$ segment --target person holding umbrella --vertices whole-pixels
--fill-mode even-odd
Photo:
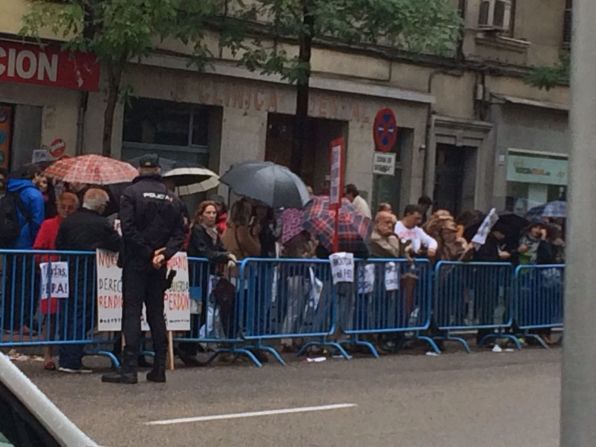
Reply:
[[[223,244],[226,250],[231,253],[238,259],[242,259],[248,257],[257,257],[261,256],[261,245],[260,240],[261,226],[253,214],[253,208],[250,200],[244,197],[232,205],[228,226],[222,237]]]
[[[166,357],[167,351],[166,328],[163,315],[164,307],[163,295],[167,286],[166,262],[182,248],[184,241],[183,219],[175,203],[175,199],[168,191],[160,175],[159,160],[158,155],[148,154],[140,162],[139,175],[124,192],[121,199],[120,217],[123,238],[120,256],[120,262],[123,268],[123,313],[122,328],[126,344],[123,354],[122,368],[115,372],[102,376],[102,382],[133,384],[137,383],[137,359],[139,352],[142,304],[146,303],[148,323],[151,329],[155,359],[153,368],[147,375],[147,381],[165,382]]]

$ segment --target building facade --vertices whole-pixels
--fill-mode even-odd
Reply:
[[[457,2],[466,25],[456,57],[450,58],[427,56],[412,58],[387,48],[351,48],[320,44],[313,50],[308,142],[302,161],[302,177],[318,192],[325,190],[328,172],[328,149],[330,141],[343,136],[347,142],[346,182],[356,184],[370,202],[390,201],[397,210],[424,194],[433,197],[437,204],[456,213],[469,208],[523,210],[537,203],[564,197],[567,175],[569,91],[563,84],[548,91],[529,86],[523,79],[531,65],[554,65],[569,44],[570,0],[464,0]],[[218,49],[215,37],[208,43],[220,58],[201,73],[188,65],[189,49],[174,42],[163,42],[153,55],[128,67],[125,82],[134,94],[129,103],[118,105],[114,122],[113,155],[126,160],[148,151],[172,158],[200,163],[222,173],[236,162],[252,159],[289,163],[296,90],[275,76],[262,76],[239,67],[231,55]],[[25,0],[4,0],[0,5],[0,134],[1,164],[13,167],[31,160],[36,149],[48,149],[50,154],[101,152],[105,95],[105,75],[98,66],[98,85],[94,85],[93,67],[68,82],[69,74],[45,77],[54,58],[37,59],[32,69],[34,50],[27,46],[9,55],[11,46],[19,42],[20,17],[28,10]],[[396,153],[396,167],[386,175],[373,174],[373,121],[378,111],[389,107],[396,115],[399,136],[391,151]],[[56,38],[48,33],[49,46],[39,51],[48,52]]]

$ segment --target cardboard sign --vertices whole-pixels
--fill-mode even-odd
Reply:
[[[68,262],[45,262],[40,264],[41,278],[41,299],[56,298],[69,298],[69,277]]]
[[[493,208],[485,218],[477,232],[472,239],[472,243],[476,246],[477,249],[486,243],[486,240],[493,226],[495,225],[499,218],[495,208]]]
[[[98,331],[120,331],[122,320],[122,271],[117,265],[118,253],[105,250],[97,250],[96,255],[97,277]]]
[[[352,253],[340,252],[330,255],[329,257],[331,264],[333,284],[344,282],[354,283],[354,259]]]
[[[120,331],[122,320],[122,271],[117,265],[118,254],[105,250],[97,250],[96,254],[97,264],[97,290],[98,312],[98,331]],[[168,261],[168,274],[171,269],[176,270],[176,275],[171,286],[164,294],[164,317],[168,331],[185,331],[190,330],[190,303],[188,262],[186,253],[178,253]],[[146,319],[146,310],[144,305],[141,320],[142,331],[150,331]]]
[[[358,269],[358,294],[368,294],[372,293],[374,289],[375,277],[375,264],[368,264],[363,266]]]
[[[172,269],[177,271],[171,286],[165,293],[164,298],[164,314],[168,331],[186,331],[190,330],[190,304],[189,281],[189,271],[187,254],[183,252],[179,252],[168,261],[168,274]]]
[[[386,291],[394,291],[399,290],[400,284],[400,272],[398,266],[395,262],[389,262],[385,264],[385,276],[384,280],[385,286]]]

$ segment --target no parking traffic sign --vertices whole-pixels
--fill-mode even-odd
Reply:
[[[376,149],[382,152],[390,152],[395,145],[397,138],[397,123],[395,114],[390,108],[383,108],[378,111],[375,117],[373,128],[373,136]]]

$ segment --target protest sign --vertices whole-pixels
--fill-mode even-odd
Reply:
[[[354,283],[354,261],[352,253],[340,252],[339,253],[335,253],[329,256],[332,271],[333,285],[342,282],[347,282]]]
[[[389,262],[385,264],[385,279],[384,277],[385,287],[386,291],[392,291],[399,290],[400,278],[400,274],[398,266],[395,262]]]
[[[178,253],[168,261],[168,275],[171,270],[176,270],[176,275],[173,280],[170,288],[165,292],[164,301],[164,312],[166,319],[167,329],[170,331],[186,331],[190,330],[190,304],[189,281],[189,271],[187,253]]]
[[[122,271],[117,265],[118,254],[104,250],[97,250],[97,273],[98,331],[120,331],[122,316]],[[177,271],[171,286],[164,294],[164,317],[168,331],[181,331],[190,330],[190,306],[188,261],[186,253],[178,253],[168,261],[168,274],[172,269]],[[150,330],[146,320],[146,310],[144,305],[141,320],[141,327],[144,332]]]
[[[375,277],[375,264],[367,264],[358,268],[358,294],[368,294],[372,293],[374,289]]]
[[[122,271],[117,265],[118,253],[105,250],[97,250],[96,254],[97,278],[98,331],[121,331],[122,309]]]
[[[45,262],[40,264],[41,280],[41,299],[56,298],[69,298],[69,279],[68,262]]]

